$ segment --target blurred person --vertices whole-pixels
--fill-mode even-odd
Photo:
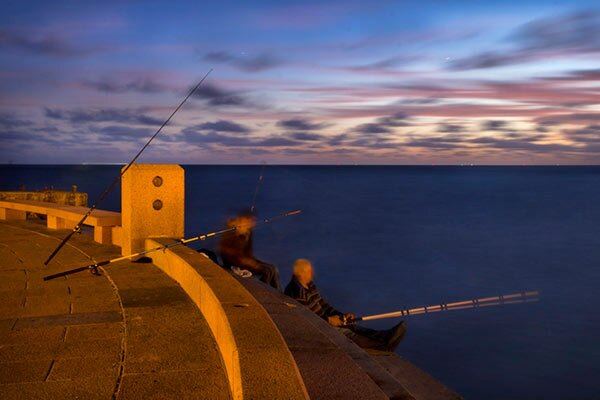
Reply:
[[[221,238],[218,249],[224,267],[236,267],[250,271],[252,274],[259,275],[261,280],[281,292],[281,285],[279,279],[279,272],[277,267],[273,265],[260,260],[255,257],[253,251],[253,230],[256,225],[256,219],[253,213],[249,210],[245,210],[236,217],[229,219],[227,226],[229,229],[235,227],[235,230],[225,233]]]

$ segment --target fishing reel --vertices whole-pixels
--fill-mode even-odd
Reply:
[[[95,276],[102,276],[102,272],[99,269],[99,265],[97,264],[95,264],[89,267],[90,271],[91,274]]]
[[[355,324],[357,320],[357,318],[351,314],[344,314],[339,316],[341,321],[342,321],[342,326],[345,326]]]

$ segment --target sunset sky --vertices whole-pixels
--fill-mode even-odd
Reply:
[[[3,1],[0,22],[0,163],[126,163],[187,93],[210,68],[214,69],[204,84],[145,153],[141,162],[200,163],[396,164],[600,164],[600,8],[597,1],[306,1],[213,1],[106,1],[98,2],[70,1]]]

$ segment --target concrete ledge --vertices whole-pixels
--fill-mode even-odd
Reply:
[[[46,202],[23,200],[0,200],[0,219],[6,220],[11,219],[26,219],[27,212],[39,214],[47,215],[47,227],[50,229],[72,229],[89,209],[85,207],[72,206]],[[121,225],[121,214],[116,212],[95,209],[86,220],[85,225],[94,226],[94,238],[96,242],[103,244],[114,244],[112,237],[113,227]]]
[[[307,399],[308,395],[295,361],[279,331],[265,310],[251,294],[234,278],[227,272],[200,254],[184,246],[179,246],[152,254],[153,262],[182,287],[199,308],[210,327],[215,337],[226,368],[232,394],[235,399]],[[174,242],[173,238],[146,239],[146,248],[152,248]]]

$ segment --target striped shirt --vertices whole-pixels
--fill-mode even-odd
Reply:
[[[328,317],[338,315],[344,315],[333,307],[322,298],[315,284],[311,281],[308,285],[308,288],[303,287],[294,276],[285,289],[285,294],[307,307],[323,319],[327,320]]]

